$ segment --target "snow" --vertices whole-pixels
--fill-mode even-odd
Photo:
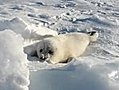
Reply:
[[[0,34],[0,90],[28,90],[29,80],[29,69],[27,67],[28,62],[27,57],[27,56],[28,55],[24,54],[23,49],[23,38],[19,35],[17,35],[17,34],[10,30],[4,30],[6,31],[1,31]]]
[[[119,0],[39,0],[21,0],[5,0],[0,0],[0,90],[69,90],[119,90],[119,8],[118,3],[119,5]],[[47,64],[46,62],[42,63],[35,61],[35,58],[33,57],[28,58],[27,54],[33,51],[33,47],[29,47],[29,45],[33,45],[43,38],[49,36],[54,36],[63,33],[80,32],[93,31],[91,30],[99,31],[99,38],[95,43],[91,43],[84,54],[80,57],[67,64],[54,64],[56,65]],[[31,62],[30,59],[34,59]]]
[[[24,39],[30,39],[28,40],[33,39],[38,39],[36,38],[40,39],[41,36],[42,38],[42,36],[47,34],[48,35],[57,35],[57,32],[54,31],[47,28],[40,26],[42,25],[37,25],[37,28],[36,25],[32,24],[30,25],[28,24],[20,18],[16,17],[17,18],[14,18],[10,20],[4,20],[0,22],[0,30],[10,29],[19,34],[21,34]]]

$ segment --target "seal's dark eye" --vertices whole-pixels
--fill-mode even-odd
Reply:
[[[42,50],[44,49],[40,49],[40,52],[44,51]]]
[[[51,50],[48,51],[49,54],[53,54],[53,51]]]

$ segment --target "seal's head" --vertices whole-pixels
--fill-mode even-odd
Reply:
[[[50,59],[54,53],[54,50],[52,45],[51,42],[50,42],[47,40],[43,40],[39,42],[37,46],[37,54],[39,58],[39,61],[42,62],[46,61],[46,62],[50,63]]]

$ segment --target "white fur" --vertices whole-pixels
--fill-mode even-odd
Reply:
[[[90,42],[91,41],[96,41],[98,36],[98,33],[93,34],[95,35],[90,36],[89,34],[83,33],[72,33],[68,34],[64,34],[48,38],[43,40],[38,44],[37,49],[38,56],[40,56],[39,50],[44,44],[48,42],[47,46],[48,45],[51,46],[54,50],[54,54],[49,57],[48,61],[50,61],[52,63],[56,63],[63,62],[70,58],[74,58],[78,57],[83,54]]]

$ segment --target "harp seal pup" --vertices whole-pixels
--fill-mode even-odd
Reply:
[[[73,57],[74,58],[78,57],[83,54],[90,42],[92,42],[96,41],[98,37],[98,33],[95,31],[91,31],[93,32],[81,33],[75,33],[63,34],[56,36],[51,37],[41,40],[37,45],[37,53],[39,60],[39,61],[43,62],[45,61],[49,63],[55,64],[56,63],[62,63],[70,61]]]

